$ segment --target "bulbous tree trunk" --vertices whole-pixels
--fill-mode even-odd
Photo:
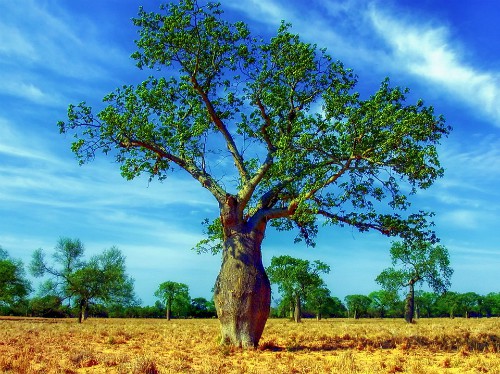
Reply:
[[[264,234],[262,230],[266,227],[252,228],[239,221],[234,222],[226,216],[221,216],[224,229],[224,236],[222,266],[215,285],[214,299],[218,317],[221,325],[221,343],[245,348],[256,347],[260,339],[270,312],[271,294],[271,287],[262,262],[261,251],[261,245]]]
[[[214,298],[218,317],[221,325],[222,343],[242,347],[256,347],[263,331],[270,312],[271,292],[270,283],[264,269],[261,258],[260,245],[256,243],[251,234],[236,234],[225,241],[224,248],[222,266],[216,282]]]

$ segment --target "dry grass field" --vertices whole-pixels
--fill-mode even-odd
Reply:
[[[0,373],[231,373],[412,373],[417,374],[440,373],[489,373],[500,374],[500,319],[420,319],[417,324],[407,325],[401,320],[359,320],[333,319],[318,321],[306,320],[300,324],[274,319],[268,321],[259,349],[253,350],[241,350],[218,346],[218,320],[177,320],[91,319],[80,325],[69,319],[42,319],[0,318]]]

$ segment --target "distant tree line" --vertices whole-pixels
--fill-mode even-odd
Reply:
[[[28,269],[32,275],[46,277],[35,296],[29,296],[33,290],[21,261],[11,258],[5,250],[0,247],[0,315],[26,316],[59,318],[74,317],[82,321],[88,317],[117,318],[216,318],[215,302],[202,297],[191,298],[187,284],[170,281],[161,282],[154,294],[158,299],[153,306],[142,306],[133,289],[133,280],[126,273],[124,256],[115,246],[88,260],[84,260],[84,248],[79,240],[61,238],[57,244],[49,262],[43,249],[36,250]],[[273,317],[289,318],[298,322],[302,318],[406,318],[408,294],[403,297],[399,293],[412,279],[423,278],[436,280],[439,276],[431,271],[434,267],[426,259],[424,273],[421,268],[402,271],[395,266],[385,270],[376,279],[384,288],[366,295],[356,294],[347,296],[342,300],[332,295],[320,275],[330,272],[330,267],[319,260],[311,262],[286,256],[273,257],[267,271],[273,284],[278,287],[279,292],[271,311]],[[474,292],[460,293],[450,291],[442,292],[430,292],[411,289],[415,318],[450,317],[500,317],[500,292],[493,292],[483,296]],[[391,252],[394,258],[410,259],[409,254],[405,255],[406,247],[396,243]],[[442,248],[437,252],[426,246],[419,253],[430,253],[432,258],[446,259]],[[445,266],[445,283],[448,279],[449,269]],[[413,256],[411,263],[418,263]]]

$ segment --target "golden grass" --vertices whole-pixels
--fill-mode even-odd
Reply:
[[[218,345],[218,320],[183,320],[91,319],[80,325],[73,320],[61,319],[35,319],[5,318],[0,320],[0,372],[7,373],[216,373],[409,373],[417,374],[448,373],[485,373],[500,374],[500,319],[421,319],[416,324],[408,325],[401,320],[362,320],[332,319],[320,321],[306,320],[301,324],[275,319],[268,320],[259,348],[255,350],[240,350]]]

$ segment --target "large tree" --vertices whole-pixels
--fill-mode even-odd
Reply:
[[[391,291],[396,291],[402,288],[408,287],[408,293],[405,302],[405,320],[410,323],[413,321],[415,306],[415,285],[426,282],[436,293],[444,293],[449,287],[453,270],[450,266],[448,250],[443,245],[434,245],[426,241],[418,240],[414,241],[394,242],[391,247],[390,252],[393,266],[382,271],[376,278],[376,282],[380,284],[384,289]]]
[[[10,308],[24,300],[31,290],[31,286],[25,275],[23,264],[20,260],[13,259],[9,256],[7,251],[0,247],[0,307],[5,306]]]
[[[154,294],[158,298],[165,303],[166,311],[166,317],[169,322],[171,318],[171,313],[173,309],[178,312],[189,309],[191,301],[189,294],[189,288],[187,284],[170,281],[167,281],[160,284],[158,288]]]
[[[302,306],[302,302],[315,290],[323,286],[324,283],[320,276],[321,273],[329,273],[330,267],[317,259],[312,263],[307,260],[299,259],[286,255],[271,258],[271,265],[266,269],[272,283],[276,284],[286,300],[290,300],[294,310],[293,314],[295,322],[301,322]]]
[[[127,305],[136,302],[133,287],[133,280],[126,274],[125,263],[125,258],[119,249],[115,247],[105,250],[101,254],[93,256],[87,261],[83,260],[84,250],[84,245],[77,239],[61,238],[55,247],[52,264],[47,261],[44,251],[40,248],[34,252],[30,267],[31,274],[37,277],[49,276],[41,291],[47,293],[54,293],[62,299],[70,299],[78,309],[78,319],[80,323],[86,318],[87,309],[92,302],[100,302],[108,305],[115,304]]]
[[[312,245],[319,221],[323,224],[353,226],[361,231],[376,230],[388,236],[422,236],[434,238],[427,226],[428,212],[409,210],[409,196],[419,188],[428,188],[442,173],[435,145],[450,131],[442,118],[420,100],[413,104],[406,104],[408,89],[391,86],[387,78],[373,95],[363,98],[355,90],[357,76],[314,44],[307,43],[291,32],[288,24],[282,23],[273,39],[264,40],[253,34],[243,22],[227,22],[218,4],[201,5],[195,0],[181,0],[175,4],[162,5],[158,11],[148,12],[141,8],[133,23],[139,28],[138,51],[132,54],[140,69],[151,69],[153,76],[136,86],[125,85],[104,97],[105,107],[97,113],[85,102],[69,106],[67,121],[59,122],[60,131],[76,137],[72,147],[81,164],[91,160],[100,152],[114,156],[125,178],[131,179],[143,174],[163,180],[173,171],[182,169],[212,194],[220,209],[220,216],[209,225],[209,238],[203,247],[222,249],[222,266],[216,282],[214,298],[221,325],[221,341],[240,346],[256,346],[270,313],[270,284],[262,264],[261,245],[269,223],[281,230],[298,229],[298,238]]]

